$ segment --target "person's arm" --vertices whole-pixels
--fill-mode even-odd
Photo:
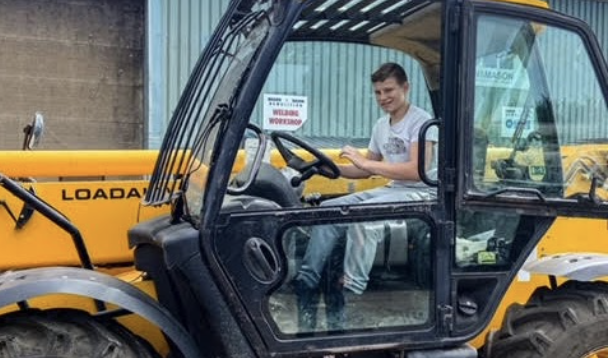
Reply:
[[[379,154],[368,150],[366,156],[361,155],[359,151],[354,148],[349,146],[345,146],[342,150],[341,156],[346,158],[350,160],[352,164],[339,165],[341,176],[350,179],[364,179],[369,177],[373,174],[357,166],[354,162],[352,158],[356,157],[360,159],[358,160],[381,161],[383,157]]]
[[[361,155],[357,155],[351,152],[344,152],[343,156],[349,159],[357,169],[370,175],[379,175],[392,180],[408,180],[419,181],[420,179],[418,172],[418,142],[413,142],[410,147],[410,159],[408,162],[400,163],[391,163],[369,159]],[[433,142],[428,142],[426,145],[426,163],[430,164],[432,156]]]

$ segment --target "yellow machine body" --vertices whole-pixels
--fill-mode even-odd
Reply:
[[[148,183],[146,177],[152,171],[156,151],[114,151],[77,152],[62,151],[58,152],[0,152],[0,171],[12,177],[39,179],[34,182],[24,181],[24,187],[33,187],[40,197],[63,213],[80,229],[91,257],[96,266],[138,286],[155,298],[155,291],[150,281],[142,280],[141,273],[132,269],[133,256],[126,239],[126,231],[139,221],[167,213],[169,208],[165,206],[157,208],[143,206],[141,202]],[[76,266],[80,263],[70,236],[37,212],[21,229],[17,229],[7,212],[0,212],[0,228],[4,234],[0,238],[0,270],[47,266]],[[579,252],[608,253],[605,243],[608,238],[608,224],[603,220],[571,218],[558,218],[552,227],[539,244],[530,260],[552,254]],[[508,306],[515,302],[525,303],[536,288],[548,284],[547,276],[533,275],[521,271],[504,297],[491,325],[472,342],[475,346],[483,345],[486,331],[499,327]],[[384,185],[387,180],[377,177],[361,180],[336,179],[330,180],[316,176],[307,182],[304,194],[341,195]],[[594,146],[582,146],[570,149],[586,153],[587,163],[571,163],[565,174],[580,182],[582,187],[589,187],[589,178],[578,174],[576,167],[582,165],[603,167],[599,165],[608,153],[608,149]],[[34,307],[77,307],[90,311],[94,309],[92,301],[75,297],[50,296],[32,301]],[[127,326],[146,337],[160,350],[166,349],[166,343],[157,329],[138,318],[131,317],[126,320]],[[495,178],[492,164],[495,160],[508,158],[510,152],[501,148],[490,148],[487,154],[485,178]],[[532,148],[525,152],[518,153],[518,162],[527,162],[532,169],[540,161],[539,153]],[[0,198],[15,212],[19,211],[23,203],[0,188]],[[283,168],[285,164],[278,153],[271,151],[270,162],[276,167]],[[323,151],[336,162],[343,162],[336,148]],[[242,154],[234,165],[235,174],[244,166]],[[606,191],[600,187],[597,194],[606,197]]]

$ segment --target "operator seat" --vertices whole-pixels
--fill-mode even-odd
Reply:
[[[268,163],[262,162],[256,177],[253,183],[241,194],[266,199],[272,201],[284,208],[296,208],[302,206],[302,202],[296,193],[296,189],[289,182],[285,176],[277,169]],[[233,178],[233,184],[238,187],[243,186],[249,175],[251,167],[248,163],[243,170]]]

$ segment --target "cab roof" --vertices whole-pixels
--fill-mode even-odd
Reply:
[[[291,40],[320,40],[324,39],[351,42],[369,42],[369,35],[392,24],[399,24],[404,16],[422,6],[428,5],[431,1],[409,0],[308,0],[301,15],[301,19],[295,26],[294,33],[290,36]],[[490,0],[544,8],[548,8],[547,2],[542,0]]]
[[[402,0],[398,1],[390,0],[309,0],[301,15],[301,19],[294,27],[294,31],[290,37],[293,40],[307,40],[311,39],[320,40],[324,39],[351,42],[368,42],[370,34],[392,24],[400,24],[403,17],[418,6],[422,1]]]

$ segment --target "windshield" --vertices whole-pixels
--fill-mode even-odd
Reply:
[[[159,205],[180,198],[186,203],[186,218],[198,214],[203,203],[208,169],[213,158],[216,141],[225,121],[230,117],[239,84],[245,77],[258,48],[265,39],[270,27],[268,4],[252,4],[247,9],[231,8],[221,22],[216,33],[207,46],[196,66],[177,106],[164,139],[160,154],[144,201],[150,205]]]

